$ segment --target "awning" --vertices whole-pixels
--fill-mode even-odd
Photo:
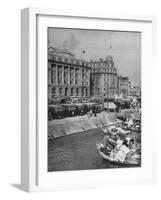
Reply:
[[[116,109],[118,107],[112,102],[108,102],[107,104],[107,108],[110,109]]]
[[[65,103],[65,101],[69,99],[69,97],[58,97],[54,99],[51,99],[51,102],[54,104],[58,104]]]
[[[58,105],[49,105],[48,107],[49,109],[53,109],[57,112],[64,111],[63,107]]]

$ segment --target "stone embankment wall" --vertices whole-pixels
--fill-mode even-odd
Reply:
[[[120,120],[117,119],[115,113],[111,113],[104,112],[97,114],[97,116],[96,117],[92,116],[93,117],[84,116],[80,116],[67,118],[58,120],[54,120],[48,123],[48,137],[49,139],[56,138],[80,132],[84,132],[85,131],[102,127],[111,126],[109,125],[120,123]]]

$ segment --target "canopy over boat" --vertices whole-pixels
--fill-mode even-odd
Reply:
[[[111,125],[108,129],[108,133],[115,135],[117,134],[121,134],[125,135],[130,133],[130,131],[129,130],[125,130],[120,127],[112,126]]]

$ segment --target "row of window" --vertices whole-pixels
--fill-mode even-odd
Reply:
[[[120,85],[121,86],[126,86],[127,88],[128,84],[128,83],[121,82]]]
[[[57,92],[59,93],[56,93],[56,89],[54,86],[52,89],[52,94],[53,96],[58,95],[72,96],[76,96],[74,95],[79,96],[85,96],[83,95],[88,96],[88,89],[83,89],[79,88],[73,89],[75,88],[66,88],[63,90],[64,89],[60,87],[60,89],[59,87]]]
[[[99,62],[97,63],[90,63],[89,66],[92,67],[99,67],[102,66],[100,67],[105,66],[111,66],[105,62]]]
[[[109,91],[117,89],[114,87],[110,87],[112,88],[108,88]],[[101,88],[96,88],[97,92],[100,92],[101,90]],[[107,88],[104,88],[104,91],[107,91]]]
[[[70,80],[68,83],[68,76],[64,76],[64,81],[62,78],[61,74],[58,74],[57,81],[58,84],[68,84],[69,83],[71,85],[75,85],[73,84],[77,85],[82,84],[84,86],[88,86],[89,84],[89,82],[87,81],[83,81],[85,80],[84,77],[82,83],[77,75],[75,78],[75,83],[74,81],[74,77],[71,77],[70,75]],[[56,77],[52,78],[54,76],[49,75],[49,85],[51,83],[52,84],[56,84]]]
[[[89,71],[89,69],[84,68],[80,68],[70,67],[70,71],[74,71],[75,68],[75,73],[79,73],[81,71],[83,73],[88,73]],[[52,63],[51,68],[53,71],[56,71],[56,66],[57,68],[57,69],[61,71],[63,68],[61,67],[64,67],[64,71],[69,69],[69,67],[64,65],[65,66],[53,64]],[[49,69],[50,71],[50,68]]]
[[[49,54],[48,57],[50,60],[59,61],[60,62],[71,63],[77,65],[79,65],[88,66],[88,62],[83,61],[75,59],[58,56],[54,56],[56,55]]]
[[[107,68],[103,69],[92,69],[92,72],[108,72],[111,73],[109,72],[116,73],[118,72],[114,69]]]

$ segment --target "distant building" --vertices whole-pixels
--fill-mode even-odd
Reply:
[[[128,94],[131,96],[140,96],[141,94],[141,89],[139,85],[135,82],[129,81],[128,84]]]
[[[117,91],[118,95],[128,96],[129,82],[129,78],[128,77],[118,76],[117,79]]]
[[[111,56],[107,56],[105,60],[101,59],[97,61],[92,61],[90,62],[91,70],[91,95],[93,96],[97,96],[106,98],[110,99],[114,98],[114,95],[117,91],[117,70],[114,64],[113,58]]]
[[[73,96],[86,97],[90,95],[90,68],[87,61],[82,60],[74,58],[76,57],[72,53],[66,50],[57,49],[57,48],[50,47],[48,50],[48,98],[49,100],[55,97],[56,96]]]

